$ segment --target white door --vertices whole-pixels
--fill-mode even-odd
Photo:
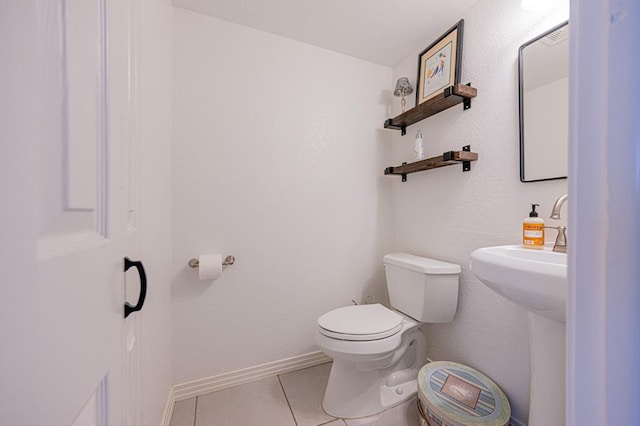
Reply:
[[[134,253],[128,253],[127,221],[129,182],[123,172],[134,117],[128,107],[128,13],[126,2],[101,0],[25,0],[0,3],[0,402],[0,425],[106,425],[133,424],[127,413],[136,411],[124,396],[136,398],[136,363],[131,361],[132,337],[127,328],[137,313],[124,320],[125,281],[124,256],[137,260]],[[129,290],[140,291],[136,265],[125,274]],[[137,294],[128,296],[132,306],[137,303]],[[114,27],[123,33],[111,32]]]

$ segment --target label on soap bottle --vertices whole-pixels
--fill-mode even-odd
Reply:
[[[534,223],[523,223],[523,245],[529,246],[533,246],[542,247],[544,244],[544,230],[543,228],[544,224]]]

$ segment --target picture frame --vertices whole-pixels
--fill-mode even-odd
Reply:
[[[460,83],[460,73],[462,58],[463,33],[464,27],[464,20],[462,19],[428,47],[419,54],[416,99],[416,107],[441,93],[446,88]]]

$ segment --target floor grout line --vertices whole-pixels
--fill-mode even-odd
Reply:
[[[195,397],[194,411],[194,415],[193,426],[196,426],[197,420],[197,411],[198,401],[199,397]]]
[[[322,423],[316,426],[325,426],[338,420],[340,420],[344,426],[346,423],[344,419],[340,418],[333,418],[333,419],[326,422]]]
[[[293,412],[291,404],[289,400],[285,389],[279,374],[276,376],[281,387],[291,414],[295,424],[298,425],[297,420],[294,413]]]

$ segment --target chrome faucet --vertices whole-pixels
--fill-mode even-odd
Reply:
[[[567,249],[566,226],[550,227],[545,227],[546,228],[558,229],[558,233],[553,249],[554,252],[566,253]],[[552,208],[552,211],[550,217],[552,219],[561,219],[560,211],[562,207],[567,200],[569,194],[564,194],[556,200]]]
[[[567,200],[568,196],[568,194],[564,194],[556,200],[552,208],[552,211],[550,217],[552,219],[561,219],[561,217],[560,212],[562,207]]]

